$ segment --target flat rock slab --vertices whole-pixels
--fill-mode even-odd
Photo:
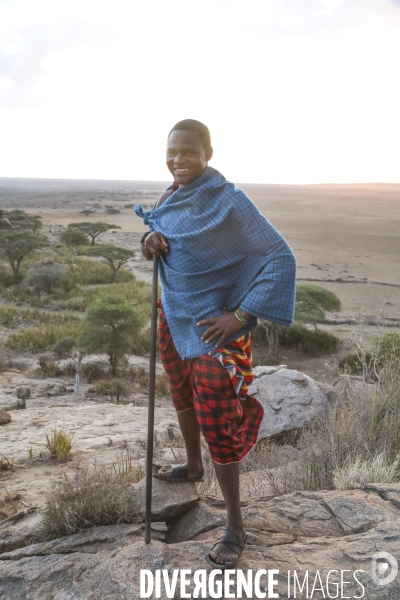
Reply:
[[[28,544],[32,542],[33,535],[36,527],[40,521],[40,514],[38,509],[32,508],[17,512],[10,518],[5,520],[0,523],[0,553],[9,552]]]
[[[393,502],[383,499],[377,491],[352,490],[354,491],[345,491],[296,492],[282,496],[252,499],[242,503],[242,511],[245,528],[269,534],[285,534],[297,538],[336,537],[368,531],[380,523],[392,520],[396,521],[400,516],[400,512]],[[226,514],[224,503],[216,501],[213,497],[202,497],[201,502],[180,517],[168,523],[169,527],[167,542],[171,543],[184,542],[195,538],[201,534],[225,524]],[[393,484],[394,492],[399,484]]]
[[[144,569],[154,572],[158,569],[166,569],[171,579],[173,570],[178,570],[177,588],[174,597],[180,599],[180,569],[188,569],[190,573],[186,574],[190,582],[186,589],[187,593],[194,594],[193,572],[202,569],[210,573],[211,567],[205,562],[205,556],[210,550],[210,541],[197,541],[169,545],[156,541],[147,546],[141,541],[123,546],[112,551],[105,550],[92,554],[81,552],[24,558],[17,560],[0,561],[0,596],[11,600],[48,600],[53,599],[84,600],[98,600],[103,597],[109,600],[137,600],[141,599],[140,580],[140,571]],[[287,598],[288,572],[296,570],[298,578],[302,582],[308,570],[309,588],[308,595],[297,593],[297,598],[313,597],[318,600],[324,597],[320,591],[310,596],[311,590],[318,573],[326,589],[327,572],[346,570],[344,580],[350,582],[344,587],[346,597],[364,597],[370,600],[398,600],[400,593],[400,578],[395,579],[390,585],[383,587],[376,585],[371,576],[372,557],[378,547],[394,555],[399,552],[400,534],[394,531],[392,521],[364,534],[338,538],[320,539],[269,546],[256,544],[248,545],[237,567],[246,574],[247,570],[274,569],[279,570],[277,589],[280,598]],[[164,600],[168,597],[162,584],[160,598]],[[340,581],[340,573],[334,573],[331,582]],[[364,587],[365,594],[353,575],[356,570],[358,579]],[[330,594],[334,597],[335,587],[330,587]],[[235,579],[230,591],[235,592]],[[227,597],[222,593],[215,597]],[[262,586],[267,584],[264,577]],[[316,587],[320,587],[318,578]]]
[[[0,450],[15,466],[12,470],[2,471],[3,483],[11,495],[20,494],[24,505],[17,502],[18,509],[29,506],[41,506],[45,501],[51,480],[62,474],[73,475],[76,466],[86,464],[111,465],[116,462],[119,456],[128,450],[134,456],[145,457],[145,442],[147,438],[147,408],[130,405],[118,405],[107,403],[98,404],[85,401],[73,407],[57,405],[39,408],[30,408],[12,412],[12,421],[1,427]],[[50,433],[53,427],[61,427],[72,434],[74,442],[70,461],[57,461],[49,458],[49,451],[44,447],[46,433]],[[162,440],[168,425],[177,423],[176,412],[172,406],[165,404],[161,408],[155,407],[155,432]],[[32,450],[33,460],[28,459],[30,450]],[[0,496],[0,516],[2,506]]]
[[[128,544],[144,538],[144,523],[125,524],[97,527],[68,536],[61,538],[31,545],[0,554],[0,561],[19,560],[29,557],[59,554],[69,554],[74,552],[95,554],[101,551],[120,548]],[[165,523],[156,522],[152,523],[151,532],[151,536],[153,540],[163,541],[166,535],[167,527]]]
[[[72,434],[74,439],[73,452],[87,452],[99,450],[113,444],[117,445],[125,441],[128,445],[139,440],[145,440],[147,436],[147,408],[130,405],[118,405],[109,403],[95,404],[87,401],[73,407],[67,406],[53,406],[13,411],[11,423],[3,428],[0,444],[0,452],[17,462],[28,457],[28,451],[31,447],[33,454],[36,458],[40,452],[46,453],[44,446],[46,433],[50,433],[52,428],[62,428]],[[176,414],[174,408],[166,405],[162,408],[155,408],[156,431],[163,432],[170,422],[176,422]]]
[[[271,437],[303,427],[313,421],[317,415],[323,413],[329,405],[327,397],[312,378],[298,371],[279,367],[275,372],[272,368],[260,367],[255,369],[255,378],[249,389],[249,394],[255,396],[260,402],[264,409],[264,415],[259,432],[258,439]]]

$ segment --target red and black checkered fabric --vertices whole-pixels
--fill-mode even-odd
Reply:
[[[182,360],[176,350],[164,313],[160,312],[159,341],[160,354],[170,386],[173,403],[178,413],[194,407],[202,433],[209,447],[211,459],[219,464],[227,464],[241,461],[255,444],[263,415],[263,408],[256,398],[248,395],[245,400],[240,400],[234,389],[228,372],[218,359],[207,354],[192,359]]]

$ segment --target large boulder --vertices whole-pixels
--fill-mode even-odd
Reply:
[[[323,413],[329,406],[327,397],[312,378],[298,371],[280,367],[256,367],[254,370],[255,378],[249,389],[249,394],[255,396],[260,402],[264,409],[264,415],[259,432],[259,439],[275,437],[279,437],[284,433],[303,427],[313,421],[317,415]]]

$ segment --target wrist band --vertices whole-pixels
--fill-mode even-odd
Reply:
[[[247,323],[247,319],[245,319],[243,315],[240,310],[241,309],[237,309],[234,314],[235,314],[236,317],[243,325]]]

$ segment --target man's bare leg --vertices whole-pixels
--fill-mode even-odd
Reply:
[[[239,486],[239,463],[234,463],[221,465],[213,462],[214,467],[221,490],[224,498],[227,511],[227,523],[226,530],[234,531],[242,541],[244,537],[244,529],[241,512]],[[219,543],[209,554],[210,558],[215,562],[219,564],[235,561],[238,555],[223,544]]]
[[[239,463],[234,463],[223,465],[213,462],[213,464],[226,506],[227,512],[227,525],[226,529],[235,532],[242,540],[244,535],[244,530],[240,505],[239,482]],[[197,420],[194,408],[177,413],[179,423],[185,443],[187,455],[187,471],[189,477],[195,477],[203,474],[203,469],[200,440],[200,427]],[[236,560],[237,554],[233,552],[223,544],[218,544],[210,554],[211,559],[217,563],[222,564]],[[160,469],[159,474],[168,478],[172,469]]]
[[[196,416],[195,409],[193,408],[177,413],[178,420],[185,444],[187,455],[187,473],[188,477],[195,477],[202,476],[203,472],[200,438],[200,428]],[[168,477],[172,469],[162,469],[159,470],[159,475]]]

